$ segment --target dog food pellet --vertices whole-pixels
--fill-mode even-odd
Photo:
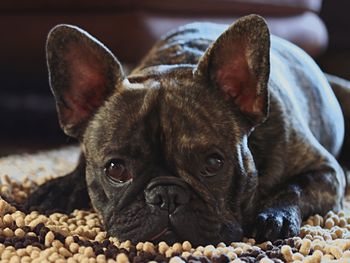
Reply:
[[[150,242],[145,242],[143,245],[143,249],[145,252],[152,253],[152,254],[155,253],[154,245]]]
[[[341,252],[340,248],[333,246],[330,248],[330,252],[336,259],[340,259],[342,256],[342,250]]]
[[[22,230],[24,229],[18,228],[14,231],[14,234],[16,237],[23,238],[25,234],[26,233]]]
[[[173,249],[172,248],[168,248],[165,253],[165,256],[168,258],[172,257],[173,253]]]
[[[3,221],[3,225],[8,226],[8,227],[12,225],[13,221],[13,219],[11,215],[10,214],[6,214],[6,216],[5,214],[2,220]]]
[[[128,257],[123,253],[121,253],[117,255],[116,259],[117,263],[128,263],[129,261]]]
[[[162,242],[155,244],[148,242],[141,242],[134,244],[128,240],[120,243],[115,237],[108,237],[102,226],[100,218],[95,212],[76,210],[70,214],[53,213],[49,215],[42,215],[35,211],[26,214],[18,210],[3,199],[0,199],[0,257],[2,262],[63,262],[73,263],[77,262],[96,263],[104,262],[113,263],[169,262],[174,263],[186,262],[197,263],[260,262],[264,263],[297,262],[316,263],[332,260],[338,262],[348,262],[350,255],[350,214],[344,210],[338,213],[330,212],[325,216],[315,215],[309,218],[301,229],[300,236],[284,240],[268,241],[257,245],[254,239],[245,238],[243,242],[235,242],[229,245],[221,242],[216,245],[210,245],[194,247],[188,240],[181,243],[169,244]],[[13,195],[6,197],[6,200],[24,201],[26,197],[38,183],[34,183],[27,178],[23,183],[13,183],[8,176],[1,188],[7,191],[1,194]]]
[[[215,247],[212,245],[207,245],[204,249],[203,254],[208,257],[211,257],[214,251],[215,251]]]
[[[13,230],[7,227],[4,229],[3,228],[2,234],[6,237],[12,237],[14,235]]]
[[[73,253],[77,253],[79,249],[79,245],[76,243],[71,243],[69,246],[69,250]]]
[[[92,247],[89,246],[85,248],[83,253],[84,253],[85,256],[89,257],[93,257],[94,256],[94,252],[92,248]]]
[[[285,260],[289,262],[293,260],[293,254],[290,246],[286,245],[285,245],[281,247],[281,252],[283,255],[285,259]]]
[[[304,239],[302,242],[302,244],[299,250],[300,253],[304,255],[308,255],[310,251],[311,247],[311,240],[307,239]]]
[[[174,257],[172,257],[169,262],[170,263],[184,263],[184,262],[180,257],[176,256]]]
[[[333,219],[332,218],[328,218],[325,222],[325,227],[328,229],[330,229],[335,225]]]
[[[274,261],[270,259],[265,257],[266,258],[263,258],[258,262],[263,263],[274,263]]]
[[[178,243],[174,243],[176,244],[173,244],[172,249],[173,247],[173,251],[176,253],[180,253],[179,254],[182,252],[182,244]]]
[[[50,231],[46,234],[45,239],[44,243],[46,247],[47,245],[47,247],[51,245],[54,240],[55,237],[53,232],[51,231]]]
[[[159,243],[158,246],[158,250],[160,254],[164,254],[169,248],[169,247],[166,242],[163,241]],[[141,250],[143,245],[141,242],[137,244],[136,248],[137,250]],[[141,244],[141,247],[139,247],[139,244]]]

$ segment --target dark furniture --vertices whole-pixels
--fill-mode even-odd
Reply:
[[[46,144],[53,141],[67,141],[58,126],[53,99],[48,86],[45,58],[45,41],[48,31],[55,25],[61,23],[68,23],[78,25],[91,33],[108,46],[124,64],[133,65],[139,60],[163,33],[180,25],[194,21],[212,21],[222,23],[230,23],[240,16],[252,13],[260,14],[266,18],[273,33],[288,39],[303,48],[311,55],[315,57],[319,56],[327,47],[328,39],[327,31],[323,22],[318,14],[321,7],[321,0],[215,0],[180,0],[176,1],[154,0],[129,0],[121,1],[115,0],[93,1],[71,0],[51,1],[39,0],[31,1],[5,0],[0,5],[0,114],[1,121],[0,138],[0,145],[13,144],[25,138],[32,142],[37,141]]]

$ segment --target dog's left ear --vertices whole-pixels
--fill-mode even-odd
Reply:
[[[208,49],[199,62],[195,74],[201,78],[205,78],[213,86],[224,92],[227,99],[232,100],[246,118],[255,126],[262,122],[267,118],[269,101],[268,90],[268,83],[270,67],[269,59],[270,43],[270,34],[266,23],[264,19],[257,15],[249,15],[238,20],[225,31]]]
[[[55,27],[51,30],[48,36],[46,48],[50,85],[56,100],[56,103],[60,124],[66,134],[76,138],[81,138],[88,123],[99,107],[101,107],[110,95],[115,91],[117,87],[124,79],[124,73],[121,65],[114,55],[99,41],[83,30],[75,26],[62,24]]]

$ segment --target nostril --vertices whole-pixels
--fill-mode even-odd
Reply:
[[[167,210],[168,208],[168,203],[167,196],[161,193],[158,193],[156,196],[155,202],[153,204],[159,207],[164,210]]]
[[[168,202],[165,200],[163,198],[160,204],[160,208],[164,210],[168,210]]]
[[[168,209],[168,200],[166,191],[160,187],[156,187],[148,191],[145,191],[145,199],[146,203],[156,206],[162,209]]]

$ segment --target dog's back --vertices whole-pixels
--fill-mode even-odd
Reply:
[[[299,134],[305,134],[305,136],[314,136],[320,144],[336,157],[339,153],[343,142],[344,132],[344,124],[340,107],[338,102],[325,76],[313,60],[303,51],[291,43],[277,37],[272,37],[270,58],[271,62],[270,85],[271,95],[278,97],[285,106],[285,114],[290,115],[286,119],[291,121],[290,125],[299,130]],[[273,87],[277,87],[278,91],[274,91]]]

